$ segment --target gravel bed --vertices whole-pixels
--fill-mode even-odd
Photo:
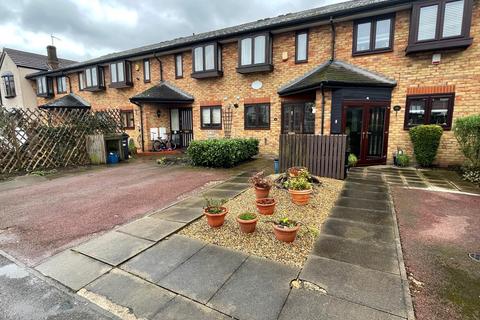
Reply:
[[[255,203],[255,195],[253,187],[224,204],[230,210],[226,217],[224,225],[216,230],[207,225],[205,216],[183,229],[178,233],[194,238],[247,253],[298,267],[302,267],[313,246],[315,238],[318,236],[318,232],[309,232],[305,226],[301,227],[295,241],[289,244],[277,241],[273,233],[273,224],[266,221],[287,217],[294,220],[300,221],[311,229],[318,231],[321,225],[333,207],[343,186],[343,181],[325,178],[319,178],[323,185],[315,188],[309,204],[303,206],[299,206],[292,203],[288,191],[274,188],[269,192],[277,201],[275,213],[270,216],[258,215]],[[257,213],[259,218],[255,232],[251,234],[244,234],[240,232],[236,219],[237,214],[247,212]]]

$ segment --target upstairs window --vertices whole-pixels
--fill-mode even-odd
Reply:
[[[393,51],[394,20],[394,16],[380,16],[356,21],[355,20],[354,27],[353,55],[366,54]]]
[[[239,65],[237,69],[238,73],[245,73],[265,71],[269,71],[273,70],[271,63],[271,40],[269,34],[258,34],[256,35],[248,36],[239,40],[239,52],[238,50],[239,58]]]
[[[97,66],[92,67],[86,68],[84,72],[85,76],[85,90],[90,91],[97,91],[105,89],[105,84],[103,67]]]
[[[133,110],[122,110],[120,114],[121,115],[121,119],[122,125],[125,129],[133,129],[135,128],[134,119],[134,114]]]
[[[417,96],[408,96],[407,100],[404,129],[408,129],[416,125],[431,124],[439,125],[448,131],[451,127],[454,103],[454,94],[431,94],[433,95]]]
[[[250,104],[245,106],[245,112],[244,117],[245,121],[244,125],[245,129],[270,129],[270,104]]]
[[[148,59],[144,59],[143,63],[144,77],[144,83],[147,83],[151,81],[151,77],[150,60]]]
[[[201,107],[201,128],[204,129],[221,129],[222,127],[222,117],[221,106],[214,106],[210,107]]]
[[[78,74],[79,90],[82,91],[84,90],[86,86],[85,81],[85,74],[83,72],[79,72]]]
[[[52,78],[48,78],[45,76],[40,77],[36,78],[37,92],[37,96],[46,97],[48,97],[53,96],[54,92],[53,91],[53,80]]]
[[[111,83],[110,87],[120,88],[123,87],[128,87],[132,85],[131,61],[121,61],[114,63],[110,64]]]
[[[179,54],[175,55],[175,76],[177,79],[182,78],[183,78],[183,56],[182,54]]]
[[[298,63],[304,63],[308,61],[308,31],[301,31],[296,34],[295,58],[295,62]]]
[[[412,11],[410,30],[409,45],[407,48],[407,53],[412,52],[467,47],[473,42],[469,35],[473,5],[472,0],[433,0],[431,1],[422,1],[414,4]]]
[[[67,92],[67,88],[66,77],[64,76],[60,77],[58,77],[56,78],[57,88],[57,92],[58,94],[65,93]]]
[[[3,85],[4,83],[5,94],[5,98],[12,98],[16,96],[15,88],[14,77],[12,73],[9,72],[3,75],[2,74]]]
[[[216,42],[212,44],[208,44],[196,47],[193,50],[193,70],[192,77],[197,78],[201,78],[214,77],[222,75],[221,68],[221,49]]]

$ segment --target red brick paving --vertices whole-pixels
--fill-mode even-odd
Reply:
[[[414,278],[424,283],[423,288],[418,289],[411,287],[416,315],[418,320],[436,319],[463,319],[480,319],[480,263],[474,261],[466,255],[470,252],[480,252],[480,197],[462,194],[393,188],[393,195],[399,223],[402,245],[407,271],[413,274]]]
[[[51,255],[86,239],[94,233],[105,231],[139,217],[152,210],[161,208],[177,200],[180,195],[191,191],[213,180],[226,179],[227,173],[207,169],[169,168],[161,168],[151,163],[140,162],[70,175],[13,190],[0,192],[0,248],[29,265],[34,265]]]

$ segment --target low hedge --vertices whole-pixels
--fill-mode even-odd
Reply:
[[[190,158],[193,165],[197,166],[216,167],[232,167],[250,158],[258,153],[259,149],[259,140],[251,138],[243,139],[237,138],[239,139],[221,139],[199,140],[192,141],[187,149],[187,154]]]
[[[441,135],[443,134],[443,128],[437,125],[420,125],[410,129],[409,132],[410,136],[413,146],[415,159],[418,164],[423,167],[427,167],[431,166],[437,154],[438,149],[440,142]]]
[[[454,133],[457,140],[460,146],[461,150],[468,161],[468,165],[476,168],[480,168],[480,114],[458,118],[455,122],[454,129]]]

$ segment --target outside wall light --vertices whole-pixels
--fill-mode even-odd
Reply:
[[[158,109],[156,113],[156,114],[159,119],[161,115],[161,111]]]
[[[401,109],[401,106],[399,105],[395,105],[393,108],[393,109],[395,112],[395,113],[396,118],[398,113]]]

